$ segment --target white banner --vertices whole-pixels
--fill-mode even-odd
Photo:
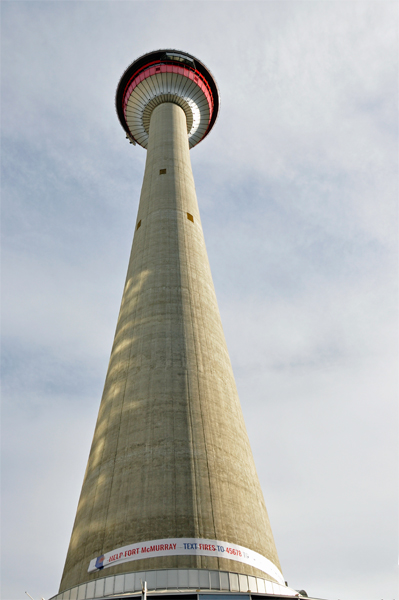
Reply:
[[[285,584],[283,576],[277,567],[268,559],[256,552],[235,544],[213,540],[190,538],[169,539],[170,538],[127,545],[107,553],[91,561],[87,572],[92,572],[118,564],[147,558],[182,555],[191,555],[212,556],[229,559],[250,565],[270,576],[283,585]]]

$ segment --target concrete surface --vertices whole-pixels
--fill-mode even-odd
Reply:
[[[130,261],[101,405],[61,584],[60,591],[90,580],[105,576],[104,572],[86,573],[90,560],[106,552],[130,543],[164,538],[193,537],[222,540],[235,543],[261,553],[279,567],[277,554],[244,423],[220,318],[202,230],[190,160],[185,112],[176,104],[164,103],[153,110],[146,166]],[[176,556],[138,560],[107,569],[107,575],[151,569],[204,568],[265,576],[256,569],[235,561],[216,557]]]

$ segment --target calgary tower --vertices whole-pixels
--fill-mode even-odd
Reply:
[[[187,600],[235,597],[299,596],[284,581],[241,410],[217,304],[198,208],[189,150],[205,138],[214,125],[219,109],[219,92],[212,74],[196,57],[176,50],[158,50],[144,55],[131,64],[120,79],[116,94],[116,112],[130,142],[147,150],[146,164],[129,265],[102,399],[60,588],[54,600],[90,600],[96,598],[130,598],[141,594],[178,596],[187,595]]]

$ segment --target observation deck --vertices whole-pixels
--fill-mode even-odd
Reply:
[[[190,54],[176,50],[157,50],[144,55],[132,63],[124,73],[118,85],[116,93],[116,108],[119,119],[129,141],[146,149],[148,144],[150,120],[153,109],[161,103],[170,102],[181,106],[186,115],[188,140],[190,149],[204,139],[215,123],[219,108],[219,95],[217,85],[212,75],[202,62]]]

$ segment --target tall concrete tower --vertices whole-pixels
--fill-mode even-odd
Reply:
[[[105,386],[62,579],[57,600],[85,600],[122,595],[126,598],[140,593],[144,581],[149,593],[205,595],[235,593],[295,596],[296,592],[285,586],[246,431],[223,332],[206,251],[188,150],[203,140],[213,126],[219,110],[219,96],[215,80],[207,68],[193,56],[170,49],[148,53],[131,64],[121,78],[116,95],[117,114],[129,140],[147,149],[145,172],[126,281]]]

